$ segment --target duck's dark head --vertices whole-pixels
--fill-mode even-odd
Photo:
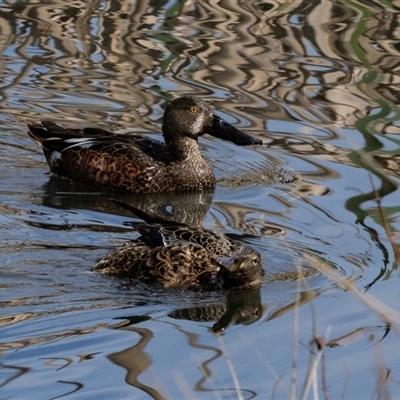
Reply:
[[[226,275],[228,284],[233,287],[237,287],[261,284],[263,273],[260,254],[254,250],[247,253],[239,253],[229,257],[213,257],[213,260],[220,266],[222,274]]]
[[[214,114],[213,109],[202,99],[191,97],[182,97],[172,101],[165,110],[162,128],[165,140],[167,144],[182,137],[188,137],[197,140],[198,137],[207,133],[213,136],[221,139],[230,141],[238,145],[262,144],[261,140],[241,131],[218,116]]]

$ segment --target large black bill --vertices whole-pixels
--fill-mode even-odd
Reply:
[[[225,140],[230,141],[238,145],[244,146],[254,144],[262,144],[262,140],[255,137],[236,128],[218,116],[214,116],[213,124],[211,128],[209,128],[208,133],[213,136]]]

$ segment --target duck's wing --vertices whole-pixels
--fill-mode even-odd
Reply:
[[[114,155],[130,155],[135,154],[139,151],[149,155],[156,160],[165,161],[167,152],[165,145],[161,142],[137,135],[124,134],[118,135],[104,129],[88,127],[76,129],[72,128],[65,128],[51,121],[43,121],[39,124],[28,124],[28,133],[31,139],[43,147],[45,153],[60,152],[65,152],[71,149],[77,150],[83,149],[87,149],[104,152]]]
[[[230,256],[236,252],[240,252],[243,246],[238,242],[234,241],[223,235],[205,229],[187,226],[188,227],[180,227],[164,225],[160,228],[163,235],[171,240],[181,241],[198,245],[204,248],[211,256],[223,256],[221,257]]]
[[[106,130],[95,128],[85,128],[81,129],[65,128],[50,121],[43,121],[39,124],[27,124],[29,130],[28,133],[31,139],[48,151],[56,151],[60,152],[70,147],[81,143],[110,140],[114,135],[110,132]]]
[[[51,171],[61,176],[69,178],[76,182],[100,188],[139,193],[156,192],[164,188],[167,184],[162,180],[166,165],[170,161],[165,144],[155,140],[135,135],[116,135],[102,129],[93,128],[75,129],[67,129],[48,121],[44,121],[39,125],[28,125],[30,137],[42,146]]]
[[[142,239],[151,247],[164,246],[176,243],[190,243],[199,245],[208,251],[210,254],[220,256],[229,256],[236,251],[240,251],[241,244],[224,236],[202,228],[189,226],[189,225],[175,221],[171,221],[165,218],[147,212],[136,207],[118,200],[113,200],[115,203],[128,210],[147,223],[132,223],[131,225],[142,235]]]
[[[158,224],[146,224],[138,222],[131,225],[141,234],[140,240],[146,243],[150,248],[163,247],[175,244],[184,244],[188,242],[181,239],[173,234],[173,229],[167,230],[162,226]]]
[[[194,244],[199,245],[207,250],[210,247],[209,242],[217,242],[222,246],[230,245],[230,242],[223,236],[219,235],[200,229],[185,227],[178,227],[175,225],[164,224],[166,225],[154,224],[147,224],[138,222],[131,225],[141,234],[140,239],[144,242],[151,248],[174,245],[175,244]]]

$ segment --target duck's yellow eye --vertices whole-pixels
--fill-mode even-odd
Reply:
[[[193,106],[191,107],[190,108],[190,112],[194,114],[199,112],[199,111],[198,107]]]

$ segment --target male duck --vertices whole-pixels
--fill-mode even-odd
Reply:
[[[145,137],[128,135],[115,135],[105,130],[96,128],[66,129],[50,121],[42,121],[40,125],[28,124],[29,136],[42,147],[51,171],[59,175],[93,187],[131,193],[149,193],[195,191],[215,187],[215,178],[210,168],[199,153],[197,138],[207,133],[218,138],[228,140],[238,145],[262,144],[261,140],[239,130],[214,114],[212,109],[205,101],[191,97],[181,97],[171,102],[165,110],[162,128],[165,144]]]
[[[134,278],[144,282],[160,284],[164,287],[199,288],[210,290],[226,288],[238,288],[258,286],[262,282],[263,271],[261,265],[260,254],[252,248],[224,236],[205,229],[195,227],[154,216],[127,204],[117,201],[147,223],[132,223],[141,236],[137,239],[129,242],[117,248],[99,262],[93,269],[105,275],[116,275]]]

